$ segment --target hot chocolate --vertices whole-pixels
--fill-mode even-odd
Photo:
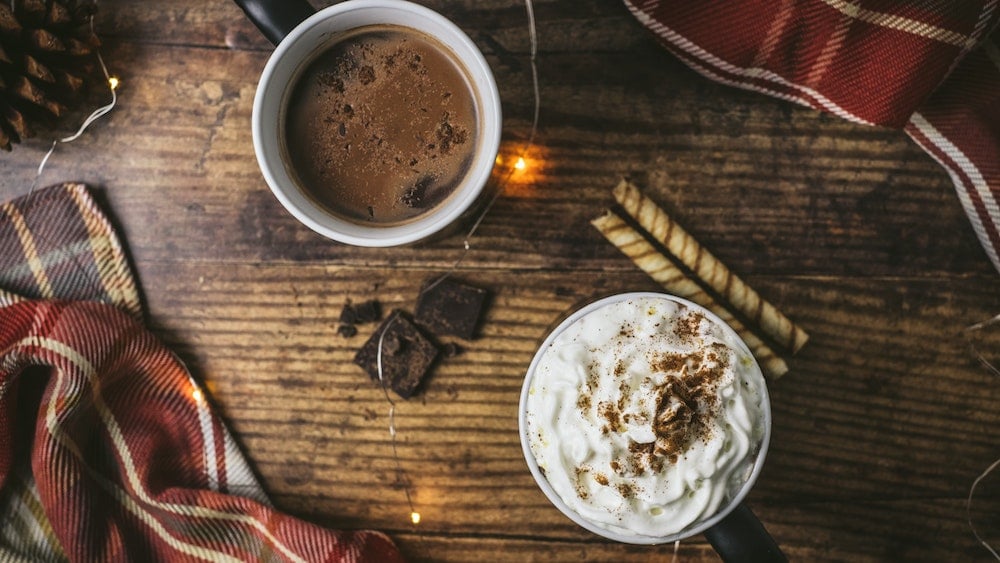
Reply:
[[[477,148],[478,122],[476,96],[466,72],[447,48],[434,39],[410,28],[392,25],[361,27],[335,38],[299,73],[285,107],[283,147],[290,174],[307,196],[333,214],[355,222],[385,226],[396,225],[415,219],[447,200],[468,172]]]

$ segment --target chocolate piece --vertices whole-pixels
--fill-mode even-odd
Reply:
[[[380,384],[378,369],[378,349],[380,336],[382,340],[382,361],[383,377],[385,384],[401,397],[408,398],[414,394],[439,353],[438,349],[412,322],[401,310],[395,309],[386,319],[356,354],[353,362],[367,372],[374,382]]]
[[[447,278],[435,284],[439,278],[435,278],[425,284],[418,298],[415,317],[417,323],[436,335],[450,335],[469,340],[474,337],[488,293],[486,290],[478,288]]]
[[[354,307],[355,316],[356,318],[355,323],[359,324],[377,321],[381,318],[380,304],[375,300],[368,300]]]
[[[340,314],[338,332],[341,336],[348,337],[354,336],[358,331],[354,325],[377,321],[381,316],[381,307],[377,300],[369,300],[357,305],[352,305],[350,301],[345,302]]]
[[[340,325],[354,325],[357,321],[357,316],[354,308],[350,301],[347,301],[342,308],[339,319]]]
[[[407,189],[401,197],[402,204],[412,208],[417,208],[422,207],[425,196],[428,190],[433,186],[434,180],[433,176],[424,176],[413,185]]]

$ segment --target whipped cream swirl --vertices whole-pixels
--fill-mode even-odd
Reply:
[[[709,517],[737,494],[751,473],[765,433],[763,415],[765,391],[758,368],[732,333],[701,312],[666,297],[640,297],[606,304],[575,321],[550,343],[537,365],[527,394],[527,434],[531,451],[550,486],[573,511],[598,526],[620,534],[659,537],[675,534]]]

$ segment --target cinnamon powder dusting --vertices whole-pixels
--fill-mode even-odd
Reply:
[[[675,464],[695,441],[710,441],[712,424],[720,407],[716,389],[730,367],[731,358],[724,344],[716,343],[690,352],[655,352],[648,359],[648,366],[654,377],[644,378],[642,387],[649,388],[655,381],[661,381],[649,399],[655,408],[650,422],[655,440],[644,444],[629,439],[628,450],[609,463],[612,474],[622,477],[662,472],[666,464]],[[611,375],[619,379],[617,401],[602,401],[596,405],[596,413],[602,424],[601,432],[605,434],[626,432],[626,425],[646,418],[643,414],[626,412],[629,397],[640,389],[633,389],[626,378],[630,369],[620,359],[613,366]],[[682,341],[690,343],[700,338],[700,326],[705,317],[694,311],[679,318],[674,325],[674,335]],[[591,410],[592,391],[596,388],[600,370],[592,363],[584,393],[577,399],[577,408]],[[632,486],[624,483],[612,483],[607,474],[597,473],[593,479],[602,486],[614,486],[623,498],[633,498],[636,493]],[[577,493],[583,499],[588,495],[580,479],[589,469],[577,467]],[[626,336],[624,327],[620,336]]]
[[[704,320],[704,315],[699,312],[691,312],[690,314],[677,320],[675,328],[677,336],[684,342],[691,342],[698,336],[700,323]]]
[[[664,382],[655,389],[655,411],[652,427],[656,439],[649,443],[630,443],[627,464],[635,474],[640,475],[647,471],[660,472],[666,463],[674,464],[695,441],[708,441],[711,437],[710,421],[716,418],[720,405],[715,391],[718,384],[729,368],[730,355],[724,353],[725,346],[712,346],[688,353],[661,352],[653,355],[650,361],[651,372],[667,375]],[[678,319],[675,332],[684,339],[696,338],[703,316],[697,312]]]

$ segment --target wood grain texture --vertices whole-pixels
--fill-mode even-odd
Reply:
[[[604,542],[578,528],[548,503],[527,472],[517,434],[517,402],[524,373],[539,342],[562,316],[589,299],[622,291],[660,288],[588,224],[614,201],[609,190],[623,177],[632,179],[713,254],[811,335],[809,344],[788,361],[790,373],[769,387],[775,416],[772,446],[762,475],[748,502],[794,561],[989,560],[966,522],[966,498],[973,480],[1000,454],[1000,382],[975,356],[969,343],[995,361],[1000,353],[1000,329],[968,334],[963,329],[1000,313],[998,279],[968,225],[946,174],[898,131],[862,127],[761,96],[712,84],[674,61],[616,0],[536,0],[542,109],[529,175],[512,176],[476,234],[456,276],[491,290],[493,297],[477,340],[461,343],[465,353],[440,363],[417,397],[398,403],[399,454],[423,520],[415,532],[391,453],[385,398],[351,359],[374,326],[363,326],[353,339],[337,335],[337,320],[344,301],[372,298],[412,312],[422,280],[448,269],[463,252],[461,232],[411,248],[361,249],[330,243],[294,221],[271,196],[254,161],[249,125],[254,89],[270,49],[231,2],[105,0],[97,22],[107,63],[122,80],[118,107],[77,142],[57,148],[41,183],[80,179],[95,186],[126,240],[145,297],[148,322],[206,386],[279,508],[325,526],[385,529],[415,561],[670,561],[675,546],[633,547]],[[525,10],[520,0],[436,0],[423,3],[454,18],[482,48],[497,76],[505,113],[503,157],[516,153],[527,138],[532,111]],[[55,130],[0,156],[0,195],[4,200],[26,192]],[[1000,476],[984,480],[972,507],[982,536],[1000,543]],[[679,561],[717,561],[702,537],[681,543]]]
[[[969,353],[960,332],[942,332],[941,326],[959,326],[1000,306],[1000,295],[977,292],[975,280],[952,281],[952,297],[942,302],[936,280],[900,285],[895,281],[816,279],[748,279],[772,295],[780,295],[816,339],[789,362],[793,371],[771,387],[776,425],[768,463],[749,500],[784,546],[815,555],[885,557],[905,543],[908,554],[939,554],[959,548],[971,557],[978,553],[963,517],[963,501],[975,476],[991,461],[1000,435],[993,408],[1000,391]],[[144,276],[154,325],[203,377],[280,507],[334,526],[375,526],[404,534],[408,509],[391,456],[385,399],[350,358],[373,327],[348,340],[335,334],[340,307],[345,300],[377,296],[385,306],[412,310],[421,281],[435,272],[417,271],[408,279],[392,269],[247,265],[220,269],[210,264],[156,266]],[[569,555],[593,540],[550,506],[527,474],[517,437],[516,406],[525,369],[540,339],[565,312],[598,295],[633,289],[658,289],[642,272],[592,272],[586,285],[566,286],[563,272],[463,272],[465,280],[490,288],[495,294],[479,339],[462,343],[466,352],[439,365],[419,397],[399,404],[400,456],[423,518],[419,530],[442,541],[454,535],[516,544],[538,537],[540,554],[563,542]],[[869,537],[857,522],[868,521],[879,532]],[[227,303],[231,295],[243,295],[239,308]],[[950,535],[946,541],[936,530],[943,525]],[[595,553],[618,553],[601,544]],[[454,556],[434,551],[443,561]]]

